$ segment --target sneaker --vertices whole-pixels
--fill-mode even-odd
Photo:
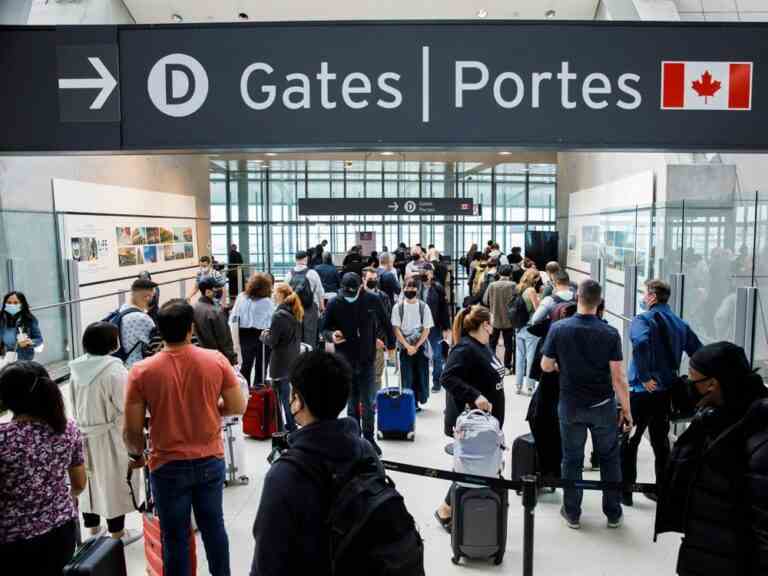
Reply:
[[[440,392],[443,389],[439,386],[433,386],[431,390],[434,393]]]
[[[627,493],[623,493],[622,496],[622,502],[623,506],[633,507],[633,494],[630,492]]]
[[[561,507],[560,513],[565,522],[568,527],[572,529],[577,530],[581,528],[580,521],[577,519],[573,519],[569,517],[564,507]]]
[[[623,514],[615,520],[610,520],[610,518],[607,522],[607,528],[612,529],[616,529],[620,528],[623,524],[624,520],[624,518]]]
[[[533,395],[534,391],[534,387],[532,386],[528,386],[527,388],[527,392],[529,395]]]
[[[522,394],[522,386],[517,386],[516,389],[516,394],[518,395]]]
[[[135,542],[139,540],[143,537],[143,532],[136,530],[126,529],[123,536],[119,539],[123,542],[124,548]]]

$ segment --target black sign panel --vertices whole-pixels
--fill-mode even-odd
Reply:
[[[23,29],[0,28],[0,106],[0,150],[212,150],[241,149],[483,147],[650,149],[768,150],[768,101],[764,68],[768,51],[768,25],[755,23],[723,23],[491,22],[299,23]],[[83,128],[118,116],[118,143],[104,137],[108,132]],[[118,44],[119,70],[103,51],[99,68],[88,49]],[[87,80],[94,88],[59,88],[58,78]],[[75,138],[61,138],[75,125],[83,130]],[[113,75],[118,86],[101,102],[111,82]]]
[[[474,215],[474,203],[472,198],[458,198],[454,199],[436,198],[362,198],[342,199],[320,198],[299,198],[298,203],[298,210],[299,216],[317,215],[355,215],[359,214],[380,215],[415,215],[419,216],[434,215],[449,215],[470,216]]]
[[[116,89],[118,72],[118,50],[116,44],[103,44],[101,45],[63,45],[57,49],[58,63],[58,78],[60,118],[62,122],[120,122],[119,93]]]

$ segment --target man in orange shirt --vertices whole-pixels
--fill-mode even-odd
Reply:
[[[244,414],[246,404],[232,366],[220,352],[191,346],[194,309],[183,300],[172,300],[162,307],[158,315],[158,328],[165,344],[164,350],[150,358],[134,365],[130,372],[126,394],[124,437],[132,458],[140,466],[145,443],[143,429],[147,409],[151,417],[150,438],[151,449],[149,463],[152,489],[163,532],[163,560],[165,573],[171,575],[189,575],[189,535],[192,508],[205,545],[210,571],[213,576],[230,576],[228,537],[225,530],[222,506],[225,474],[224,451],[220,430],[222,416]]]

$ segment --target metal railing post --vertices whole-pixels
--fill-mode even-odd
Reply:
[[[673,273],[670,277],[671,294],[669,304],[674,313],[680,317],[683,318],[684,307],[683,305],[684,301],[685,273]]]
[[[523,485],[522,503],[524,508],[523,558],[523,576],[533,576],[534,542],[535,514],[535,510],[537,503],[538,494],[537,477],[528,475],[521,478]]]
[[[78,262],[71,260],[66,260],[66,267],[69,290],[69,301],[68,308],[70,324],[70,336],[72,359],[77,358],[82,354],[82,346],[81,342],[82,326],[81,308],[79,287],[79,277]]]
[[[756,311],[757,307],[757,288],[752,286],[746,286],[737,288],[737,296],[735,322],[734,343],[740,346],[744,349],[750,364],[753,364]]]

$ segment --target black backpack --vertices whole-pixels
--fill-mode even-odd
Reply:
[[[119,308],[111,313],[101,321],[115,325],[118,330],[120,348],[111,355],[125,363],[136,348],[144,343],[140,340],[129,350],[126,350],[123,345],[122,326],[123,319],[130,314],[142,312],[139,308],[132,307],[121,312]]]
[[[530,313],[522,294],[516,292],[507,307],[508,318],[514,329],[520,329],[526,326],[530,319]]]
[[[282,454],[279,461],[290,462],[310,477],[331,490],[334,496],[326,522],[328,528],[331,571],[332,576],[358,576],[362,570],[369,576],[424,576],[423,542],[416,528],[415,523],[393,481],[379,470],[376,458],[372,456],[359,460],[348,474],[339,475],[328,464],[309,457],[300,457],[295,450],[289,449]]]
[[[293,271],[289,285],[298,296],[305,310],[309,309],[314,304],[314,298],[310,282],[307,276],[309,270]]]

